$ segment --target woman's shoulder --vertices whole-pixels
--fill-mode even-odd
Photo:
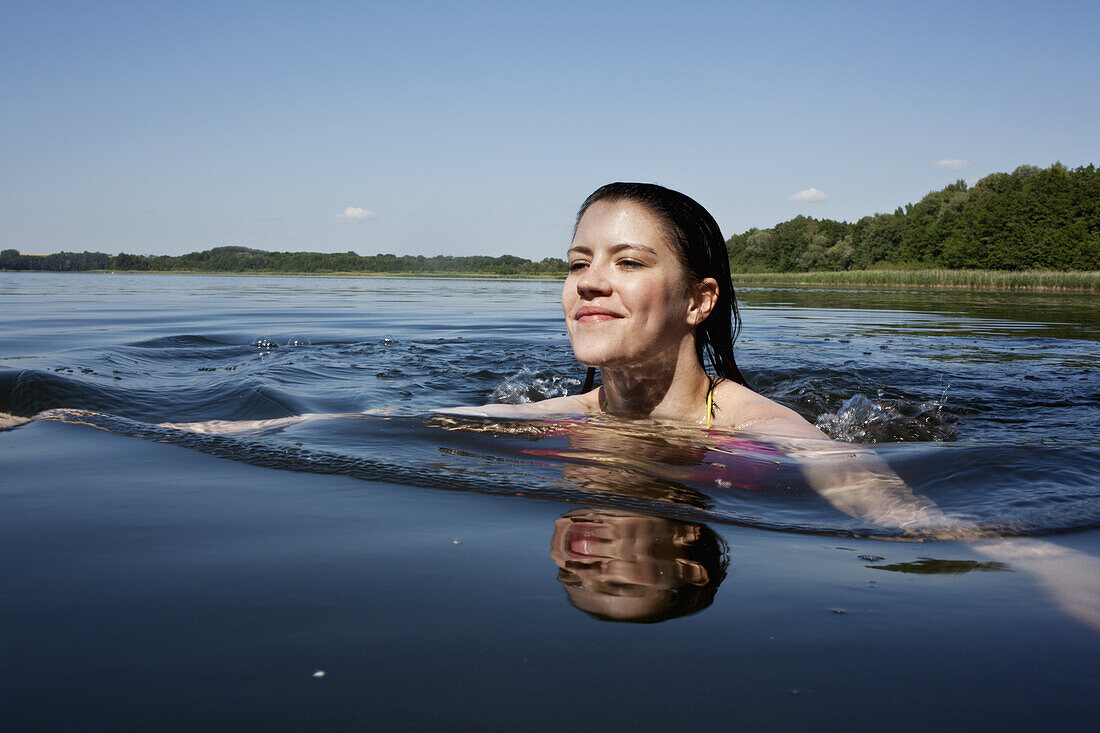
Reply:
[[[825,434],[792,409],[762,395],[743,385],[727,380],[716,386],[714,392],[714,426],[763,435],[805,438],[828,438]]]
[[[548,416],[578,416],[599,410],[599,408],[595,390],[585,394],[553,398],[532,403],[520,404],[488,404],[480,406],[471,406],[450,408],[438,411],[445,414],[453,414],[480,417],[505,418],[532,418]]]

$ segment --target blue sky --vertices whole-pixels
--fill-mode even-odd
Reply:
[[[1098,2],[662,2],[185,2],[4,2],[0,11],[0,246],[36,254],[63,250],[178,254],[231,243],[265,249],[411,254],[516,254],[534,259],[564,255],[576,207],[593,188],[612,180],[654,181],[686,192],[711,210],[727,235],[805,215],[852,220],[910,202],[961,177],[970,180],[1025,164],[1100,164],[1100,56],[1097,52]]]

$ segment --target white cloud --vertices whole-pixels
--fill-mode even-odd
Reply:
[[[943,168],[951,170],[957,170],[971,165],[970,161],[963,159],[942,159],[933,163],[933,167]]]
[[[374,217],[375,214],[371,211],[355,206],[350,206],[345,209],[340,218],[351,221],[360,221]]]
[[[821,202],[827,200],[826,193],[816,188],[813,187],[800,191],[787,197],[787,201],[800,202]]]

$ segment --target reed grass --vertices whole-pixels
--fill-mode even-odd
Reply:
[[[1100,292],[1100,271],[1013,271],[927,269],[923,270],[863,270],[841,271],[752,273],[733,273],[734,282],[745,283],[852,285],[871,285],[988,290],[1035,290]]]

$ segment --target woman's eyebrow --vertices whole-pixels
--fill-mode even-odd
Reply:
[[[656,255],[658,254],[655,249],[646,245],[636,243],[624,242],[615,245],[610,248],[612,254],[617,253],[625,249],[634,249]]]
[[[654,255],[658,254],[655,249],[646,245],[636,243],[624,242],[613,245],[609,248],[610,253],[615,254],[626,249],[634,249]],[[585,245],[575,245],[568,250],[568,253],[592,254],[593,250]]]

